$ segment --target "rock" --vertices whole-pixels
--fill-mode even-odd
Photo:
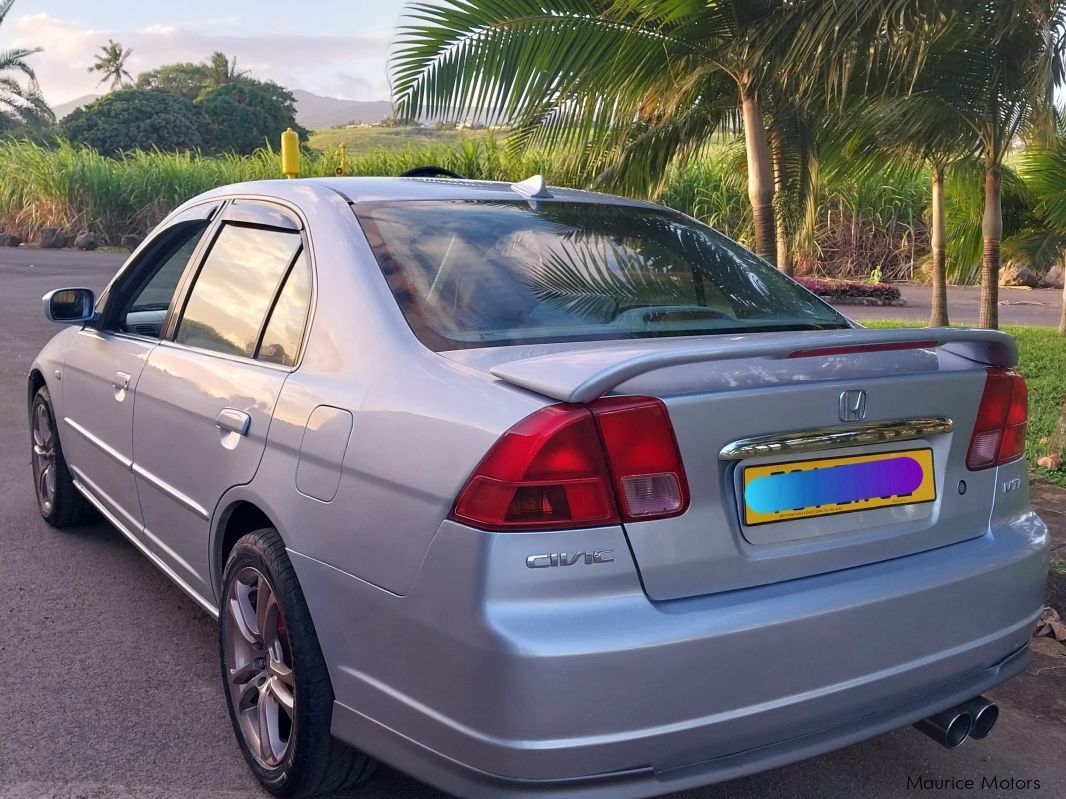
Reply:
[[[19,247],[22,243],[22,238],[16,234],[6,233],[0,233],[0,246],[11,247]]]
[[[1041,277],[1032,270],[1025,267],[1020,267],[1015,264],[1005,264],[1001,270],[999,282],[1001,286],[1037,288],[1041,283]]]
[[[1015,285],[1031,288],[1036,288],[1040,286],[1042,277],[1032,270],[1026,268],[1022,268],[1017,271]]]
[[[87,231],[78,235],[74,241],[74,246],[80,250],[94,250],[97,246],[97,239],[95,233]]]
[[[121,246],[127,249],[132,250],[136,249],[143,240],[143,237],[136,234],[125,234],[120,241]]]
[[[1057,454],[1053,454],[1042,457],[1037,460],[1036,465],[1042,468],[1054,471],[1061,467],[1063,461],[1061,456]]]
[[[1064,271],[1062,266],[1057,264],[1052,266],[1044,276],[1041,282],[1043,286],[1049,288],[1062,289],[1064,285]]]
[[[48,249],[53,248],[60,248],[64,247],[66,243],[66,239],[64,235],[58,228],[46,226],[39,229],[37,237],[37,242],[40,247]]]

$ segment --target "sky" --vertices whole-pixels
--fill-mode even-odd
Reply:
[[[390,97],[386,72],[387,52],[406,0],[177,0],[92,0],[17,0],[0,28],[0,50],[17,47],[42,47],[44,51],[29,57],[46,99],[52,106],[91,93],[103,93],[106,87],[97,85],[100,76],[87,72],[95,53],[111,38],[134,50],[126,65],[132,75],[175,61],[202,61],[217,49],[237,58],[238,69],[249,70],[253,77],[273,80],[291,89],[304,89],[317,94],[355,100],[384,100]]]

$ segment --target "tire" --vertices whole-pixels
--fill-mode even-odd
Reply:
[[[76,487],[64,457],[48,388],[43,385],[35,394],[30,410],[31,462],[34,482],[34,491],[39,511],[43,519],[50,525],[57,528],[65,528],[88,524],[98,520],[100,515]]]
[[[349,789],[369,778],[375,764],[368,756],[331,737],[330,726],[334,696],[328,672],[301,589],[279,534],[271,527],[244,535],[235,545],[224,568],[219,627],[221,675],[232,725],[243,755],[264,788],[276,796],[292,799]],[[267,598],[262,606],[264,584]]]

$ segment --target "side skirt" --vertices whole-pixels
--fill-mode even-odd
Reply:
[[[186,583],[164,562],[152,552],[115,517],[94,495],[83,482],[77,474],[74,474],[74,485],[79,491],[101,514],[105,519],[129,540],[139,551],[179,588],[191,598],[206,612],[216,620],[219,618],[219,610],[198,594]]]

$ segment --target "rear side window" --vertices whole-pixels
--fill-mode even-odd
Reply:
[[[300,250],[301,240],[298,233],[229,224],[222,227],[192,288],[175,339],[179,343],[228,354],[250,357],[254,354],[263,325],[282,281]]]
[[[294,366],[309,308],[311,288],[310,271],[305,253],[301,253],[292,267],[268,320],[257,355],[258,360],[289,366]]]
[[[848,327],[843,316],[739,245],[713,230],[670,211],[622,205],[552,201],[411,201],[354,205],[355,211],[400,308],[421,342],[436,350],[530,343]]]

